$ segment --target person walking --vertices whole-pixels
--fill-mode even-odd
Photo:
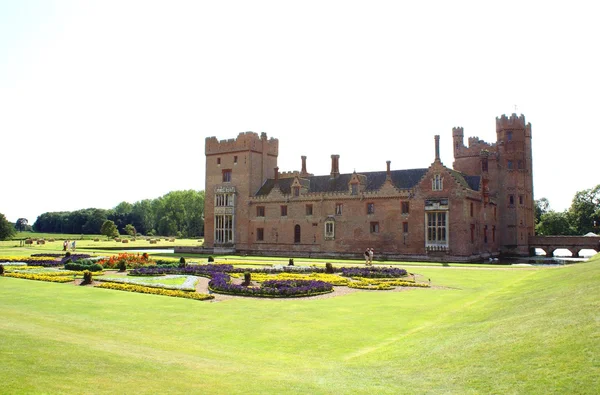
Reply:
[[[368,266],[369,264],[370,256],[370,252],[369,248],[367,248],[364,253],[365,257],[365,265]]]

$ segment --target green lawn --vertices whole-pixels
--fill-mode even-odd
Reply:
[[[0,277],[0,393],[115,393],[294,394],[517,393],[596,394],[600,385],[600,255],[589,262],[557,268],[503,269],[440,267],[410,269],[432,280],[433,289],[405,289],[400,292],[361,291],[333,298],[277,300],[235,298],[213,303]]]

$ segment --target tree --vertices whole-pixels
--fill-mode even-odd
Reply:
[[[540,222],[542,215],[546,213],[550,210],[550,206],[549,202],[547,198],[543,197],[543,198],[536,200],[535,201],[535,223],[536,225]]]
[[[136,234],[136,228],[131,224],[127,224],[125,227],[125,231],[128,235],[132,236],[135,236]]]
[[[600,185],[595,186],[597,187],[577,192],[569,209],[569,220],[576,233],[581,235],[598,230],[594,228],[594,220],[598,224],[600,221]]]
[[[7,220],[4,214],[0,213],[0,240],[6,240],[10,238],[16,233],[15,228],[13,224]]]
[[[102,225],[100,231],[100,233],[107,236],[107,238],[116,237],[120,236],[117,228],[113,221],[110,220],[106,220]]]
[[[20,232],[24,231],[27,227],[28,223],[28,220],[25,218],[20,218],[16,221],[15,226],[16,230]]]
[[[560,235],[572,235],[576,234],[575,230],[571,227],[568,212],[557,212],[550,210],[542,215],[539,224],[536,225],[536,233],[543,236]]]

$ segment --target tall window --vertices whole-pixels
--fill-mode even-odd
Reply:
[[[509,205],[512,206],[513,206],[515,202],[514,201],[514,195],[509,195]]]
[[[507,131],[506,133],[507,139],[508,141],[512,141],[513,136],[513,132],[511,131]]]
[[[474,213],[474,206],[473,202],[470,202],[470,216],[473,217]]]
[[[524,204],[524,197],[523,195],[519,195],[519,204],[522,205]]]
[[[358,184],[354,183],[352,184],[351,185],[351,194],[353,195],[357,195],[358,193]]]
[[[237,164],[238,160],[238,156],[234,156],[234,164]]]
[[[331,219],[329,219],[325,221],[325,239],[334,239],[335,237],[335,223],[336,222]]]
[[[264,239],[264,228],[257,228],[256,239],[258,241],[263,241]]]
[[[215,206],[220,207],[230,207],[234,206],[234,195],[231,193],[219,193],[215,194]]]
[[[335,215],[342,215],[342,211],[343,205],[342,203],[336,203],[335,210]]]
[[[484,243],[488,244],[487,243],[488,241],[488,235],[487,237],[488,228],[486,224],[484,227]]]
[[[233,215],[215,215],[215,244],[233,243]]]
[[[522,160],[518,160],[518,169],[522,169],[524,168],[523,163],[523,161]]]
[[[375,203],[367,203],[367,207],[366,205],[367,210],[367,214],[373,214],[375,213],[374,204]]]
[[[492,242],[495,242],[495,238],[496,230],[495,226],[492,226]]]
[[[294,243],[300,243],[301,241],[301,229],[300,225],[296,224],[294,228]]]
[[[443,179],[441,175],[439,174],[435,174],[432,180],[432,190],[436,191],[440,191],[443,190]]]
[[[403,222],[403,233],[408,233],[409,231],[408,222]]]
[[[281,216],[287,216],[288,211],[287,210],[287,205],[282,205],[281,208]]]
[[[306,204],[306,215],[308,216],[312,216],[313,214],[313,205],[311,204]]]
[[[512,170],[513,168],[513,162],[512,160],[508,160],[507,162],[507,166],[508,170]]]
[[[257,217],[264,217],[265,215],[265,207],[263,206],[257,206],[256,208],[257,212],[257,214],[256,212]]]
[[[231,169],[224,169],[222,172],[222,181],[225,182],[231,182],[231,179],[232,173]]]
[[[370,225],[370,233],[379,233],[379,223],[377,222],[371,222]]]
[[[297,186],[293,188],[293,195],[296,197],[300,196],[300,188],[301,187]]]
[[[427,212],[427,245],[447,245],[447,229],[446,212]]]
[[[221,163],[221,159],[219,156],[217,159],[217,165],[220,165]]]
[[[470,235],[471,243],[474,243],[475,233],[475,226],[476,225],[472,224],[470,226]]]
[[[409,202],[407,201],[402,201],[401,204],[401,213],[404,214],[409,214]]]

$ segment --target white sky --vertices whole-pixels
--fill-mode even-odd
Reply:
[[[308,172],[329,174],[331,154],[340,154],[340,172],[385,170],[385,160],[392,160],[392,169],[423,168],[434,160],[434,134],[441,134],[441,160],[452,167],[452,126],[464,126],[466,138],[475,135],[489,142],[495,141],[495,117],[517,111],[533,124],[534,198],[546,197],[555,211],[568,208],[575,192],[600,184],[596,171],[600,138],[597,116],[600,105],[599,2],[512,1],[282,1],[25,1],[0,0],[0,211],[12,222],[23,216],[32,224],[42,212],[114,207],[120,202],[157,198],[173,190],[204,189],[204,138],[212,135],[224,140],[250,130],[280,139],[279,166],[281,171],[300,170],[300,155],[307,155]]]

